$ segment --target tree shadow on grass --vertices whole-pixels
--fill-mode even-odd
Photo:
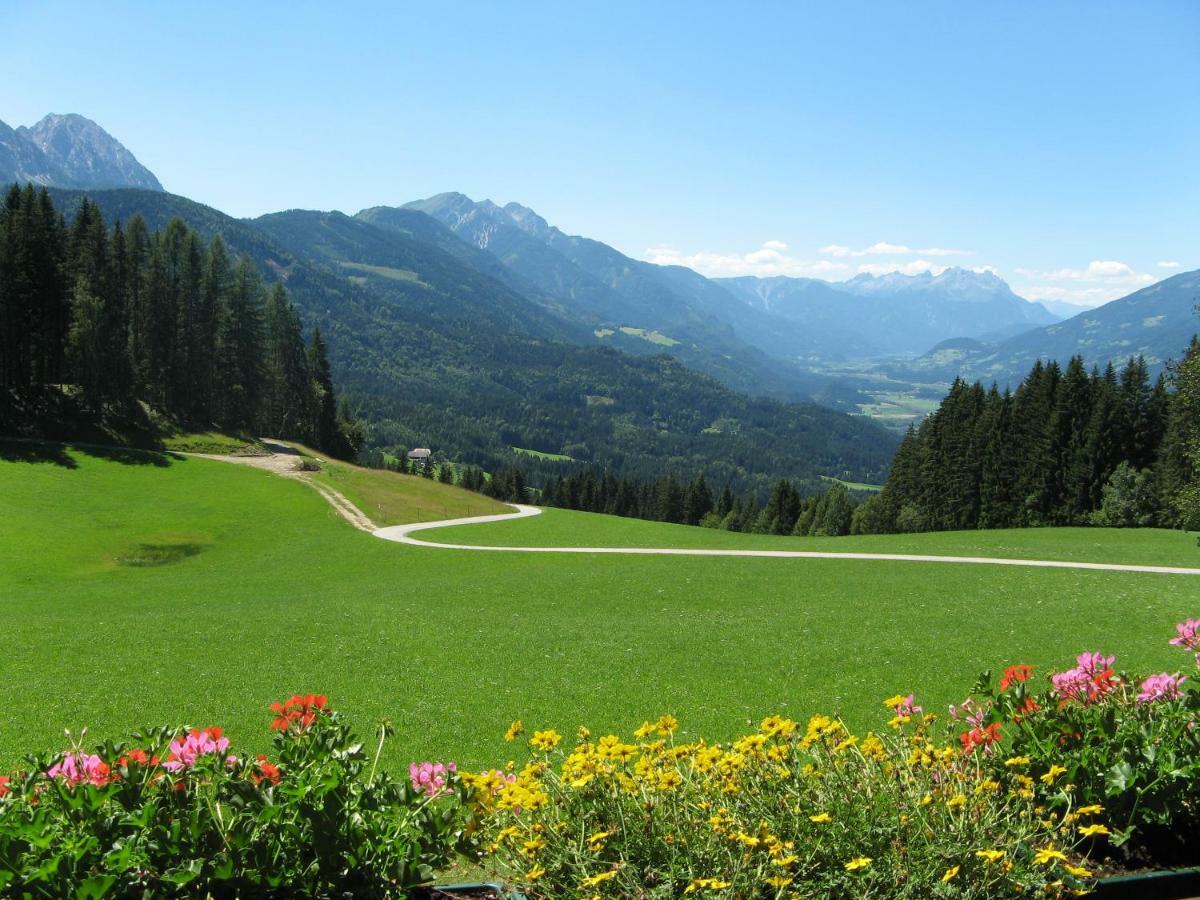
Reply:
[[[149,465],[161,468],[169,467],[175,463],[184,461],[185,457],[165,452],[85,443],[71,443],[69,448],[86,455],[127,465]]]
[[[67,453],[65,445],[41,442],[0,439],[0,460],[10,462],[37,463],[50,463],[70,469],[78,468],[78,463]]]

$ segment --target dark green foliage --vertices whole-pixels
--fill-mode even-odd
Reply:
[[[398,780],[375,766],[365,748],[320,696],[304,695],[278,705],[273,756],[233,756],[219,729],[150,728],[134,735],[134,745],[107,742],[86,753],[78,751],[28,758],[32,766],[4,787],[3,814],[0,818],[0,891],[7,897],[405,897],[407,889],[430,881],[464,845],[467,790],[453,771],[433,797],[406,777]],[[64,759],[81,774],[49,775]],[[381,725],[376,750],[382,749],[391,726]],[[188,752],[188,741],[203,752]]]
[[[1118,375],[1112,366],[1086,373],[1081,356],[1070,360],[1064,372],[1057,364],[1038,361],[1013,395],[956,380],[938,410],[905,435],[882,493],[856,514],[853,526],[856,533],[874,533],[1083,524],[1200,526],[1197,479],[1200,445],[1200,345],[1195,342],[1173,375],[1174,393],[1164,377],[1151,386],[1144,359],[1131,358]]]
[[[337,415],[325,345],[315,334],[312,348],[306,349],[298,313],[281,284],[275,284],[268,299],[254,263],[244,256],[231,272],[223,241],[215,237],[208,246],[177,217],[163,231],[150,233],[140,216],[109,231],[97,205],[82,197],[68,229],[57,216],[46,192],[11,189],[0,215],[0,397],[16,398],[18,408],[34,403],[49,408],[52,385],[73,385],[81,405],[97,414],[128,409],[134,396],[184,423],[253,431],[311,442],[330,454],[352,456],[361,444],[361,435],[348,412]]]

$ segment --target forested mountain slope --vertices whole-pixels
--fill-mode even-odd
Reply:
[[[318,251],[293,252],[261,228],[178,196],[148,191],[116,190],[88,192],[110,221],[141,214],[153,230],[180,216],[205,239],[221,233],[232,254],[247,253],[267,276],[282,278],[308,326],[319,325],[327,341],[334,375],[369,426],[368,440],[380,447],[430,446],[450,457],[491,468],[518,460],[511,447],[557,452],[645,478],[671,468],[683,474],[705,471],[718,483],[729,479],[742,490],[763,488],[776,478],[814,479],[817,474],[844,474],[856,480],[875,481],[885,472],[896,440],[876,425],[813,405],[750,399],[663,356],[640,358],[601,347],[582,347],[544,337],[546,328],[566,327],[543,318],[535,305],[517,309],[517,295],[493,280],[472,282],[478,273],[453,270],[450,253],[432,253],[433,244],[389,248],[335,215],[285,214],[268,227],[288,231],[297,246],[323,239],[329,264],[317,263]],[[397,265],[381,267],[414,273],[416,278],[362,268],[349,272],[337,258],[351,246]],[[52,192],[64,209],[78,203],[81,191]]]

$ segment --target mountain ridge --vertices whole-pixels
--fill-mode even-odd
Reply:
[[[0,121],[0,183],[29,182],[43,186],[98,189],[128,187],[162,191],[163,187],[154,174],[139,162],[127,148],[95,122],[79,114],[48,114],[32,126],[11,127]]]

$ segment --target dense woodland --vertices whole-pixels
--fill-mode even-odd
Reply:
[[[353,457],[362,437],[344,409],[339,413],[324,341],[318,329],[305,341],[299,316],[281,283],[267,289],[249,257],[232,260],[219,235],[206,244],[178,218],[151,233],[140,216],[108,228],[98,208],[84,198],[68,227],[47,192],[13,186],[0,209],[0,393],[33,402],[52,386],[68,385],[80,404],[95,415],[138,399],[179,422],[301,440],[335,456]]]
[[[1072,358],[1064,370],[1056,363],[1037,363],[1014,393],[956,381],[937,411],[905,435],[882,493],[863,504],[855,514],[854,531],[872,533],[1059,525],[1157,526],[1200,529],[1200,343],[1194,338],[1182,361],[1152,385],[1143,359],[1135,357],[1118,374],[1112,366],[1088,373],[1081,358]]]

